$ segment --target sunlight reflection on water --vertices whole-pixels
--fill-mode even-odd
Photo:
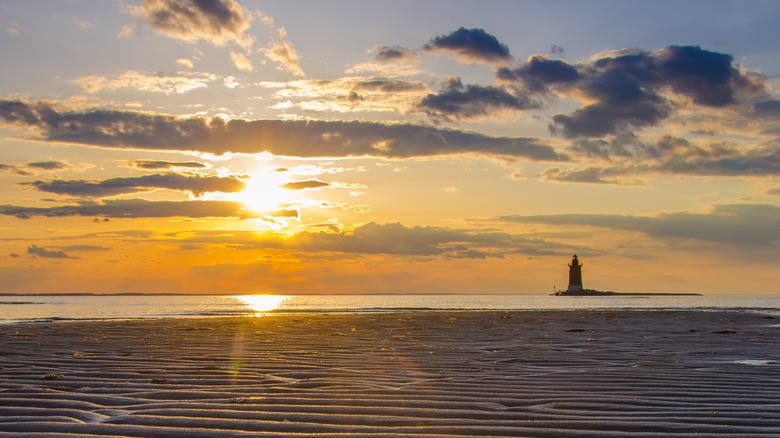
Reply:
[[[287,296],[273,295],[244,295],[242,296],[237,296],[231,297],[240,301],[245,307],[254,312],[267,312],[284,308],[285,303],[289,301],[291,297]]]

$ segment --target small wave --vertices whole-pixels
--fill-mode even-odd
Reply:
[[[40,302],[35,302],[15,301],[0,301],[0,305],[22,305],[41,304],[45,304]]]

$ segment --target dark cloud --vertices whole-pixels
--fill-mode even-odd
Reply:
[[[462,154],[477,154],[554,161],[567,159],[558,155],[554,149],[532,138],[493,137],[470,132],[407,124],[387,124],[374,122],[255,120],[232,119],[227,121],[220,118],[182,118],[129,111],[95,110],[81,112],[58,110],[45,102],[0,101],[0,121],[24,127],[34,127],[39,131],[41,140],[63,142],[111,148],[192,151],[221,155],[229,153],[255,153],[268,152],[278,156],[309,157],[367,157],[406,158]]]
[[[268,216],[281,217],[298,217],[298,212],[293,210],[285,210],[270,212],[251,212],[241,202],[223,201],[151,201],[140,199],[120,199],[89,203],[85,202],[78,204],[53,207],[28,207],[9,205],[0,205],[0,214],[26,219],[38,216],[45,217],[56,217],[79,216],[113,218],[207,218],[211,217],[248,219]]]
[[[361,81],[355,84],[352,90],[356,92],[367,91],[380,91],[386,93],[402,93],[416,91],[422,91],[427,88],[423,82],[408,81],[393,79],[376,78],[371,80]]]
[[[597,102],[578,109],[570,115],[558,114],[553,117],[553,123],[550,127],[552,132],[570,138],[583,136],[588,137],[602,137],[629,127],[652,126],[671,115],[671,105],[666,99],[655,93],[649,92],[639,83],[628,75],[618,72],[608,71],[593,78],[581,88],[589,96],[598,100]]]
[[[504,87],[472,85],[465,85],[457,78],[450,78],[444,85],[443,89],[437,94],[429,94],[421,100],[416,109],[437,118],[451,119],[472,119],[490,116],[502,111],[519,111],[541,107],[538,102],[531,100],[528,96],[511,92]]]
[[[712,143],[706,146],[700,146],[684,138],[665,135],[653,143],[642,142],[638,137],[631,132],[623,132],[618,135],[613,136],[610,140],[581,138],[574,141],[569,150],[578,155],[582,155],[592,158],[601,158],[607,160],[620,159],[624,158],[645,161],[655,161],[674,160],[684,162],[689,162],[696,159],[717,159],[731,157],[738,157],[743,154],[736,144]]]
[[[544,170],[541,175],[542,179],[560,182],[575,183],[600,184],[620,184],[615,180],[607,180],[603,179],[605,173],[605,168],[599,167],[577,168],[565,170],[555,167]]]
[[[603,214],[574,214],[511,216],[503,216],[495,219],[508,222],[541,223],[556,225],[582,225],[629,231],[641,232],[655,238],[694,239],[709,242],[744,247],[761,247],[772,246],[780,243],[780,207],[769,205],[753,204],[718,205],[709,212],[705,213],[676,212],[660,214],[656,216],[615,215]]]
[[[714,107],[719,107],[735,103],[735,94],[742,89],[750,89],[756,87],[749,78],[743,75],[734,64],[733,59],[730,55],[704,50],[696,46],[670,46],[665,49],[655,53],[655,63],[651,67],[657,68],[656,75],[652,78],[659,84],[671,86],[675,92],[690,97],[699,105]]]
[[[705,50],[695,46],[670,46],[657,51],[624,50],[612,56],[606,56],[587,64],[570,64],[562,60],[552,60],[542,55],[534,55],[523,65],[515,69],[501,68],[496,71],[498,79],[523,85],[528,92],[541,92],[578,98],[583,94],[590,103],[569,114],[554,115],[551,130],[568,138],[585,137],[601,137],[634,127],[654,126],[672,114],[675,106],[687,98],[697,105],[717,108],[739,103],[740,98],[760,96],[764,90],[764,79],[742,73],[730,55]],[[756,113],[772,112],[773,103],[756,105]]]
[[[373,49],[376,53],[375,60],[382,62],[417,62],[417,55],[413,52],[407,49],[399,47],[391,47],[383,45],[382,46],[378,46]]]
[[[13,165],[0,164],[0,173],[12,173],[23,176],[28,176],[33,174],[23,168]]]
[[[242,7],[233,0],[144,0],[140,6],[128,9],[134,14],[143,17],[147,25],[158,32],[174,38],[189,41],[204,39],[218,45],[222,45],[231,40],[245,47],[251,45],[251,39],[243,34],[249,27],[248,19],[244,15]]]
[[[433,52],[441,50],[456,52],[460,58],[470,63],[483,62],[496,63],[509,61],[511,58],[508,47],[500,42],[497,38],[480,28],[468,29],[462,27],[457,30],[447,35],[433,37],[428,44],[423,46],[423,50]]]
[[[65,252],[57,250],[48,250],[44,248],[39,247],[35,245],[31,245],[26,249],[28,254],[40,257],[47,258],[61,258],[70,259],[75,258],[68,255]]]
[[[136,177],[121,177],[98,181],[74,180],[52,180],[28,182],[20,184],[34,186],[37,190],[53,193],[89,197],[102,197],[146,191],[156,189],[165,189],[189,192],[196,196],[209,192],[221,192],[228,193],[241,191],[246,185],[243,181],[230,177],[224,177],[185,175],[173,173],[155,174]]]
[[[577,67],[562,60],[552,60],[542,55],[534,55],[525,64],[516,69],[511,69],[507,67],[501,67],[496,72],[496,76],[500,79],[506,81],[521,81],[528,90],[533,92],[544,91],[548,91],[548,86],[562,84],[571,84],[581,79],[582,75],[578,72]]]
[[[128,166],[141,169],[153,170],[177,168],[207,168],[206,164],[199,162],[194,162],[190,161],[186,162],[177,162],[153,160],[133,160],[128,162]]]
[[[550,54],[557,56],[562,56],[565,52],[564,48],[558,45],[552,45],[550,49]]]
[[[25,165],[29,167],[46,170],[53,170],[62,169],[70,167],[70,166],[64,163],[56,161],[43,161],[39,162],[30,162]]]
[[[316,188],[327,187],[331,184],[319,180],[313,179],[314,180],[299,181],[287,183],[280,187],[291,190],[297,190],[312,189]]]

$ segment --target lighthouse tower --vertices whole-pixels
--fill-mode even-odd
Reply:
[[[572,261],[569,265],[569,282],[567,292],[574,292],[583,290],[581,268],[583,265],[579,263],[576,253],[573,257]]]

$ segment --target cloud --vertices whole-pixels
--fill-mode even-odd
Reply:
[[[178,58],[176,62],[180,65],[187,68],[191,69],[195,66],[192,60],[188,58]]]
[[[671,106],[669,101],[654,93],[646,91],[642,86],[621,73],[606,72],[586,85],[584,92],[599,101],[578,109],[570,115],[560,114],[553,116],[553,122],[550,126],[552,133],[561,134],[568,139],[582,136],[589,137],[600,137],[614,133],[626,127],[637,127],[654,126],[671,114]]]
[[[41,191],[83,197],[103,197],[147,191],[157,189],[165,189],[189,192],[196,196],[209,192],[221,192],[225,193],[238,192],[244,189],[245,183],[239,179],[227,177],[184,175],[173,173],[155,174],[136,177],[121,177],[98,181],[74,180],[54,180],[26,182],[19,184],[32,186]]]
[[[702,176],[780,176],[780,147],[762,147],[747,149],[741,144],[716,141],[698,144],[683,138],[666,135],[662,136],[654,142],[643,142],[633,135],[625,134],[613,138],[609,141],[601,139],[577,139],[569,149],[575,155],[609,162],[607,166],[590,166],[586,168],[577,167],[565,170],[558,168],[548,169],[542,173],[543,178],[563,182],[602,183],[620,184],[625,182],[620,177],[635,177],[652,174],[664,174]]]
[[[423,83],[415,81],[409,81],[396,79],[378,78],[371,78],[373,79],[359,80],[355,82],[351,91],[358,92],[372,92],[379,91],[385,93],[395,93],[416,92],[423,91],[427,89]]]
[[[39,247],[35,245],[32,245],[27,248],[27,253],[36,256],[46,258],[62,258],[71,259],[75,258],[68,255],[65,252],[56,250],[48,250],[44,248]]]
[[[17,166],[13,165],[0,164],[0,173],[13,173],[17,175],[26,176],[32,175],[31,174],[31,172],[29,172]]]
[[[252,38],[244,33],[250,28],[249,19],[245,14],[242,7],[236,2],[232,0],[144,0],[140,6],[131,6],[127,8],[128,12],[143,18],[145,24],[157,32],[178,40],[189,41],[206,40],[216,45],[224,45],[231,41],[245,48],[250,47],[253,42]]]
[[[305,75],[299,64],[300,58],[292,44],[287,41],[271,41],[268,48],[259,50],[268,58],[280,64],[283,69],[296,76],[304,77]]]
[[[443,89],[437,94],[429,94],[418,103],[417,110],[434,117],[448,119],[477,119],[498,114],[505,111],[519,111],[539,108],[540,104],[532,100],[527,96],[516,92],[511,92],[504,87],[471,85],[464,86],[459,78],[450,78],[444,85]]]
[[[84,20],[80,20],[74,16],[73,20],[75,24],[83,28],[94,28],[94,26],[91,22]]]
[[[774,246],[780,243],[780,207],[760,204],[717,205],[705,213],[680,212],[659,214],[654,216],[615,215],[605,214],[569,214],[549,215],[503,216],[495,218],[500,221],[526,223],[542,223],[554,225],[582,225],[629,231],[636,231],[655,238],[664,239],[697,240],[740,247],[765,247]]]
[[[552,60],[543,55],[534,55],[527,60],[525,64],[514,70],[507,67],[501,67],[496,72],[497,78],[509,82],[522,81],[525,87],[530,91],[548,91],[548,85],[569,84],[576,82],[583,77],[574,65],[561,60]]]
[[[414,63],[419,61],[417,54],[407,49],[400,47],[392,47],[384,45],[379,45],[370,50],[370,52],[376,52],[375,60],[379,62],[408,63]]]
[[[67,245],[60,248],[64,251],[109,251],[113,248],[104,246],[94,245],[88,245],[83,244],[79,245]]]
[[[466,63],[475,63],[484,62],[493,63],[508,62],[511,58],[508,47],[500,42],[497,38],[480,28],[468,29],[462,27],[457,30],[447,35],[433,37],[429,42],[423,46],[423,50],[430,52],[435,52],[443,50],[453,52],[457,54],[460,60]]]
[[[31,175],[36,172],[71,168],[72,166],[66,163],[50,160],[48,161],[30,162],[20,165],[12,165],[0,164],[0,173],[6,172],[9,173],[14,173],[18,175],[27,176]]]
[[[565,170],[555,167],[544,170],[541,174],[542,179],[560,182],[575,183],[604,184],[620,184],[615,180],[607,180],[603,179],[605,173],[610,172],[604,172],[605,168],[596,167],[580,168],[576,168]]]
[[[53,207],[29,207],[9,205],[0,205],[0,214],[25,219],[36,217],[58,217],[79,216],[113,218],[220,218],[261,219],[267,216],[278,217],[298,217],[298,212],[294,210],[285,210],[269,212],[251,212],[241,202],[225,201],[151,201],[140,199],[119,199],[117,200],[104,200],[100,202],[91,202]]]
[[[151,170],[178,168],[198,168],[200,169],[208,167],[206,164],[199,162],[194,162],[190,161],[186,162],[177,162],[153,160],[133,160],[128,162],[128,165],[135,168]]]
[[[400,123],[394,124],[350,121],[249,120],[193,117],[185,118],[131,111],[95,110],[75,112],[57,108],[45,102],[28,103],[16,100],[0,100],[0,121],[23,128],[35,128],[40,135],[39,140],[70,143],[110,148],[189,151],[221,155],[232,153],[244,153],[253,154],[266,152],[279,156],[306,157],[365,157],[408,158],[468,154],[521,158],[532,160],[563,161],[568,159],[537,139],[518,137],[494,137],[471,132]]]
[[[321,111],[325,110],[342,112],[367,111],[382,111],[407,112],[413,108],[417,103],[428,91],[426,84],[420,81],[413,81],[384,77],[349,76],[333,80],[298,80],[281,83],[277,82],[262,82],[261,86],[280,89],[274,93],[274,97],[287,100],[279,103],[274,107],[281,108],[289,108],[297,106],[306,110]],[[295,104],[291,99],[300,99]]]
[[[271,28],[271,29],[278,38],[286,38],[286,28],[277,25],[273,17],[266,15],[260,11],[256,10],[255,15],[265,24]]]
[[[25,165],[28,167],[35,168],[45,170],[55,170],[68,168],[70,167],[68,164],[57,161],[42,161],[40,162],[30,162]]]
[[[301,249],[316,248],[320,251],[334,251],[351,253],[374,254],[419,255],[426,256],[464,253],[473,245],[497,247],[506,246],[509,235],[500,233],[470,233],[462,231],[431,227],[414,227],[408,228],[400,224],[378,224],[372,222],[347,233],[317,233],[303,232],[295,235],[290,245]]]
[[[152,75],[148,75],[131,70],[112,78],[94,75],[79,78],[73,81],[81,86],[87,93],[95,93],[105,90],[115,90],[123,88],[129,88],[142,91],[161,93],[168,95],[175,94],[182,94],[200,88],[207,87],[209,82],[214,81],[217,77],[211,74],[197,73],[180,73],[174,76],[159,73]]]
[[[347,254],[382,254],[402,256],[442,257],[455,258],[470,258],[503,257],[510,254],[561,255],[563,248],[567,254],[569,249],[541,239],[532,239],[500,232],[485,232],[434,227],[408,227],[399,223],[381,224],[372,222],[353,229],[336,232],[315,232],[305,231],[282,238],[249,232],[234,231],[231,235],[204,230],[182,236],[166,236],[174,239],[180,244],[193,244],[230,245],[237,249],[285,249],[317,254],[328,252]]]
[[[579,89],[597,102],[577,110],[571,115],[556,115],[553,120],[553,129],[559,131],[566,137],[588,136],[597,137],[612,133],[625,126],[653,126],[672,113],[672,103],[661,94],[664,89],[669,88],[678,96],[688,98],[698,105],[719,108],[736,103],[738,95],[755,93],[761,90],[761,85],[755,80],[742,74],[734,64],[731,56],[706,50],[693,46],[671,46],[656,52],[625,52],[615,57],[602,58],[595,61],[583,82],[578,85]]]
[[[765,78],[741,72],[730,55],[704,50],[697,46],[670,46],[657,51],[623,50],[604,55],[587,64],[570,64],[562,60],[552,60],[542,55],[533,56],[517,69],[499,68],[496,73],[499,80],[520,84],[529,92],[543,92],[552,97],[560,96],[578,99],[588,103],[569,114],[556,114],[550,127],[551,131],[568,138],[587,137],[603,137],[626,129],[655,126],[672,115],[677,108],[691,103],[702,107],[721,108],[735,105],[748,99],[754,99],[765,94]],[[769,110],[773,104],[757,105],[756,112]]]
[[[250,72],[254,71],[254,67],[244,54],[237,52],[231,51],[230,56],[231,60],[238,69],[245,71]]]
[[[290,190],[295,190],[314,189],[318,188],[327,187],[331,185],[329,183],[314,179],[310,180],[300,181],[290,182],[283,185],[280,187]]]

